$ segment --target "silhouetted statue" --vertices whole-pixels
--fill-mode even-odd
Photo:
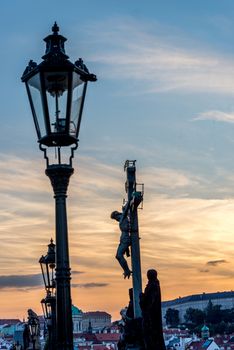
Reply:
[[[29,318],[33,318],[37,320],[38,320],[38,316],[32,309],[28,309],[28,320]]]
[[[27,324],[24,325],[23,338],[23,345],[24,343],[23,348],[24,350],[28,349],[30,341],[30,337],[29,328]]]
[[[129,302],[126,312],[126,317],[129,319],[133,319],[134,317],[134,313],[133,298],[133,288],[130,288],[129,291]]]
[[[125,253],[128,258],[130,256],[129,249],[130,244],[131,246],[130,231],[130,222],[128,214],[129,206],[129,201],[123,208],[123,212],[113,211],[111,214],[111,219],[113,219],[119,222],[120,232],[121,230],[120,242],[117,251],[116,255],[116,259],[118,260],[120,265],[124,271],[124,278],[128,278],[131,276],[131,272],[132,273],[124,256]]]
[[[122,319],[119,324],[120,330],[120,337],[119,341],[117,345],[118,346],[118,350],[126,350],[134,348],[134,349],[145,350],[144,348],[142,332],[142,322],[141,318],[137,319],[134,319],[133,298],[133,290],[131,287],[129,290],[129,302],[128,306],[121,310],[120,315],[121,313]]]
[[[146,286],[145,291],[140,296],[140,305],[142,310],[143,326],[143,333],[145,345],[146,350],[165,350],[165,346],[163,336],[162,320],[161,307],[161,296],[160,285],[159,281],[157,277],[157,271],[153,269],[149,269],[147,273],[148,283]]]

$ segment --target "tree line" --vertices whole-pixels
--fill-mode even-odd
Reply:
[[[181,322],[179,318],[179,311],[172,308],[168,308],[165,315],[166,323],[169,327],[178,327],[179,325],[187,328],[193,333],[200,334],[202,328],[205,323],[209,328],[211,336],[217,334],[230,334],[234,332],[234,308],[230,309],[222,309],[221,305],[213,305],[212,301],[209,301],[206,308],[202,310],[194,308],[188,308],[184,316],[184,322]]]

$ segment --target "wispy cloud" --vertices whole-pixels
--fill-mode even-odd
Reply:
[[[37,287],[42,286],[42,278],[41,274],[32,274],[28,275],[12,275],[0,276],[0,289],[10,288],[14,288],[18,289],[23,288],[23,289],[29,287]]]
[[[193,121],[206,120],[217,121],[219,122],[234,123],[234,113],[229,113],[221,111],[215,110],[210,110],[212,111],[203,112],[193,118]]]
[[[91,61],[105,65],[104,71],[107,78],[123,79],[130,80],[133,87],[133,83],[138,84],[134,89],[137,94],[171,91],[196,92],[209,92],[233,94],[234,68],[233,58],[223,56],[219,53],[208,49],[200,44],[195,43],[192,49],[191,39],[184,34],[180,33],[176,37],[176,28],[163,28],[156,24],[157,32],[152,31],[149,24],[136,22],[130,18],[113,21],[108,21],[104,23],[98,23],[89,28],[90,42],[93,36],[93,45],[92,47],[94,54],[89,57]],[[180,39],[183,35],[183,41]]]
[[[212,260],[207,262],[206,265],[215,267],[221,264],[227,263],[228,262],[224,259],[220,259],[218,260]]]
[[[207,273],[211,271],[208,269],[199,269],[199,272],[203,273]]]
[[[160,188],[165,190],[172,189],[180,189],[196,186],[199,184],[200,179],[194,175],[185,172],[185,171],[169,168],[152,167],[148,167],[145,171],[144,178],[145,183],[151,188],[158,189]]]
[[[74,288],[78,287],[79,288],[97,288],[104,287],[108,286],[108,283],[99,283],[89,282],[91,283],[76,284],[72,284],[73,289]]]

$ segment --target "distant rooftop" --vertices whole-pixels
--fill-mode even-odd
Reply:
[[[89,317],[87,316],[94,317],[111,317],[111,315],[104,311],[88,311],[90,312],[85,312],[84,315],[84,317]]]
[[[72,315],[81,315],[82,314],[82,310],[81,310],[77,307],[74,305],[72,305]]]
[[[117,342],[119,340],[120,336],[120,334],[118,333],[98,333],[96,334],[95,334],[98,341],[105,342]]]
[[[14,325],[21,322],[19,319],[0,319],[0,325]]]
[[[225,292],[208,293],[196,294],[188,296],[176,298],[177,299],[162,302],[162,306],[164,307],[168,307],[191,302],[202,301],[207,301],[215,299],[223,299],[234,298],[234,291],[223,291]]]

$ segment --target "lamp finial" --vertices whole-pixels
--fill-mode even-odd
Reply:
[[[58,34],[59,30],[59,25],[58,27],[56,20],[52,28],[53,34],[56,34],[54,35]]]

